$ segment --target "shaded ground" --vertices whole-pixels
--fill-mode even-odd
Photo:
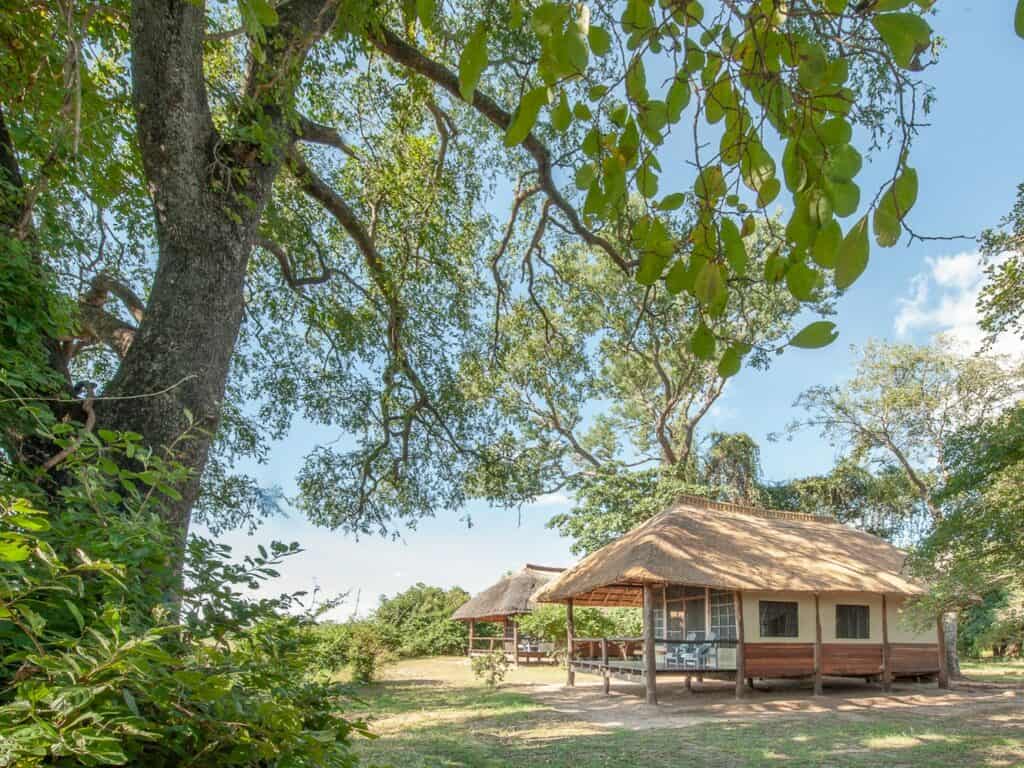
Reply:
[[[614,682],[612,697],[603,696],[596,677],[578,676],[576,689],[565,689],[563,670],[539,667],[513,671],[500,689],[490,692],[473,679],[465,659],[431,659],[403,662],[386,669],[385,680],[359,689],[378,739],[360,745],[360,751],[371,765],[393,765],[397,768],[531,766],[590,768],[609,766],[807,766],[919,768],[926,766],[1024,766],[1024,691],[1000,688],[940,692],[932,685],[899,685],[889,696],[864,683],[832,683],[820,699],[813,699],[804,687],[780,684],[754,693],[742,703],[732,697],[732,686],[712,683],[690,695],[680,682],[659,683],[660,705],[655,708],[643,704],[639,686]]]

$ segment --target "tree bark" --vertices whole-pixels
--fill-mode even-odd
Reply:
[[[208,103],[203,71],[204,7],[188,0],[133,0],[131,17],[132,85],[140,151],[154,208],[159,256],[145,315],[119,368],[103,395],[122,399],[106,399],[97,407],[99,422],[107,428],[140,433],[143,444],[157,452],[167,452],[191,473],[179,490],[183,498],[169,504],[165,516],[183,545],[214,435],[218,427],[229,369],[244,313],[244,282],[257,228],[288,146],[269,148],[224,141],[215,128]],[[337,0],[290,0],[279,5],[280,24],[269,32],[265,58],[251,65],[245,91],[285,135],[282,104],[291,86],[281,72],[297,73],[309,48],[333,23]],[[264,86],[267,82],[281,83],[279,92]]]

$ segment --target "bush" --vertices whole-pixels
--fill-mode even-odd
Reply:
[[[462,654],[468,641],[468,629],[465,623],[450,620],[451,614],[471,596],[459,587],[446,590],[420,583],[390,598],[381,597],[380,604],[372,616],[379,626],[381,637],[390,651],[404,657]]]
[[[348,659],[353,682],[365,684],[373,681],[378,666],[386,653],[377,628],[372,622],[356,622],[351,625],[348,650]]]
[[[503,680],[511,664],[503,652],[493,652],[489,654],[474,656],[471,661],[471,667],[474,674],[477,678],[482,679],[489,688],[496,688]]]

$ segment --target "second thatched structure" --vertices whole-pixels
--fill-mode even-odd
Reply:
[[[467,652],[470,656],[502,651],[516,666],[521,661],[542,661],[550,658],[552,649],[520,636],[518,618],[529,613],[536,607],[531,595],[565,570],[561,568],[528,564],[517,572],[506,575],[496,583],[474,596],[453,613],[451,619],[467,623],[469,627],[469,640]],[[497,636],[479,636],[476,625],[485,623],[496,624],[501,628]]]

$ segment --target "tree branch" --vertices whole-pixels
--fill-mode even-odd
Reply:
[[[535,161],[540,185],[552,202],[568,220],[574,232],[588,244],[605,252],[621,270],[630,273],[634,265],[623,257],[607,239],[595,233],[585,226],[575,208],[564,198],[553,179],[551,155],[546,146],[531,132],[523,142],[523,146]],[[370,42],[379,50],[394,61],[424,76],[450,93],[454,98],[461,99],[457,75],[442,64],[428,57],[384,26],[377,34],[370,36]],[[511,123],[511,114],[503,108],[491,97],[478,88],[474,92],[471,106],[496,127],[505,132]]]

